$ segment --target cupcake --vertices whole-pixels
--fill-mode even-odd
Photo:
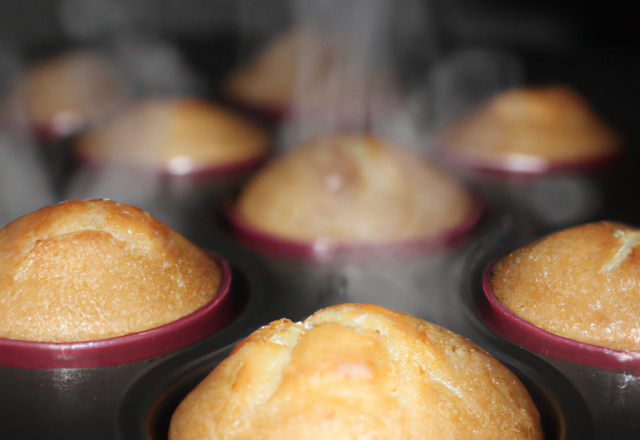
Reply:
[[[522,230],[531,230],[531,237],[537,237],[556,229],[596,219],[604,199],[602,179],[605,171],[611,168],[621,154],[622,140],[612,127],[598,117],[585,99],[572,89],[562,86],[515,89],[499,94],[488,103],[442,132],[438,139],[440,159],[465,178],[483,190],[487,196],[515,206],[520,213]]]
[[[16,220],[0,230],[0,253],[3,263],[0,268],[1,289],[0,298],[0,338],[23,341],[58,342],[96,341],[141,332],[160,327],[190,315],[216,299],[223,282],[223,269],[215,258],[139,209],[107,200],[71,201],[43,208]]]
[[[525,388],[506,367],[471,342],[453,333],[409,315],[396,313],[377,306],[346,304],[321,310],[302,323],[280,320],[260,329],[236,346],[234,352],[188,395],[173,414],[169,434],[170,440],[229,438],[301,438],[439,439],[444,437],[478,439],[484,438],[541,439],[539,415]]]
[[[66,137],[102,120],[113,113],[128,100],[129,94],[126,84],[110,61],[97,52],[89,50],[74,50],[40,62],[27,71],[18,83],[12,98],[16,111],[23,111],[28,124],[35,129],[41,139],[46,141]]]
[[[0,230],[0,385],[3,391],[0,401],[0,411],[3,415],[3,437],[24,439],[64,438],[72,428],[75,436],[97,439],[113,439],[112,425],[117,413],[119,398],[133,378],[157,361],[211,337],[234,319],[240,305],[230,291],[231,275],[229,265],[221,258],[198,247],[137,208],[106,200],[66,202],[43,208],[16,220]]]
[[[290,244],[292,250],[306,246],[310,252],[321,252],[339,248],[351,248],[417,243],[441,243],[468,229],[477,218],[476,200],[458,182],[408,151],[404,151],[380,139],[370,136],[345,135],[319,139],[303,145],[268,166],[259,173],[243,188],[232,209],[232,217],[239,232],[247,239],[259,245],[261,239]]]
[[[293,90],[297,75],[298,56],[300,43],[298,31],[279,35],[272,41],[253,59],[230,74],[224,81],[221,87],[222,93],[232,101],[247,107],[260,109],[275,120],[279,119],[287,110],[293,99]]]
[[[640,310],[637,299],[639,294],[637,266],[640,260],[640,254],[636,248],[640,241],[640,230],[619,223],[601,222],[578,226],[555,233],[508,254],[487,271],[484,286],[488,302],[480,310],[481,316],[488,326],[502,336],[540,355],[569,377],[584,396],[594,416],[601,438],[638,438],[640,428],[635,421],[640,397],[640,326]]]
[[[617,350],[640,350],[640,305],[636,300],[640,288],[631,281],[637,277],[636,268],[640,261],[640,253],[634,249],[640,242],[640,230],[625,225],[606,222],[601,222],[572,228],[552,235],[511,253],[495,266],[491,282],[492,292],[499,301],[523,319],[548,332],[573,340]]]
[[[181,232],[185,233],[184,223],[192,213],[204,200],[229,191],[249,172],[265,160],[270,148],[270,136],[266,130],[231,112],[200,100],[180,98],[168,99],[153,98],[139,102],[102,127],[78,138],[74,145],[74,153],[79,160],[80,170],[71,183],[67,195],[71,198],[109,197],[139,206]]]

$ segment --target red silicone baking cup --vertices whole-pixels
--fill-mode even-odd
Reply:
[[[271,152],[270,147],[266,152],[257,156],[250,158],[218,164],[201,165],[195,164],[189,168],[188,172],[182,173],[175,172],[166,164],[159,165],[156,169],[153,165],[147,164],[138,164],[129,162],[113,161],[106,161],[77,153],[75,155],[77,163],[81,166],[98,169],[108,163],[115,166],[120,166],[143,172],[156,172],[164,176],[173,176],[208,177],[225,176],[247,172],[257,168],[264,164],[269,159]]]
[[[583,173],[596,173],[610,169],[620,160],[622,153],[618,152],[593,158],[578,160],[570,160],[559,162],[553,162],[540,157],[521,155],[505,155],[504,160],[496,160],[465,157],[452,151],[442,149],[438,154],[440,161],[455,168],[468,170],[497,177],[510,178],[532,178],[576,172]]]
[[[500,336],[530,351],[566,361],[595,368],[640,376],[640,351],[630,351],[608,348],[577,341],[553,334],[540,328],[521,318],[499,302],[492,292],[490,282],[494,266],[501,260],[497,259],[489,266],[483,275],[483,288],[484,294],[476,303],[476,311],[484,323],[492,330]]]
[[[234,299],[230,291],[232,278],[229,264],[222,257],[210,252],[210,255],[220,267],[222,276],[217,296],[209,303],[191,314],[170,323],[145,331],[107,339],[79,342],[59,343],[13,340],[0,337],[0,365],[12,367],[38,369],[75,368],[98,368],[135,362],[160,356],[185,347],[201,340],[219,331],[234,319],[237,312]]]
[[[284,238],[270,234],[254,227],[243,220],[230,207],[226,211],[227,219],[234,235],[240,242],[249,247],[266,253],[304,260],[327,260],[340,255],[367,255],[371,253],[397,253],[401,254],[422,251],[444,249],[454,246],[464,240],[479,221],[485,210],[485,203],[480,197],[474,196],[473,207],[465,219],[457,225],[440,233],[424,237],[399,241],[374,243],[349,243],[327,240],[305,241]]]

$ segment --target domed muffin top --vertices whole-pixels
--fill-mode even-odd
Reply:
[[[526,88],[510,90],[497,95],[488,103],[466,117],[446,129],[439,138],[439,142],[445,152],[471,159],[508,164],[510,160],[517,160],[517,156],[541,158],[551,163],[582,162],[614,154],[621,148],[621,139],[617,133],[597,116],[587,101],[574,90],[563,86],[553,86],[542,88]]]
[[[319,311],[302,323],[280,320],[258,330],[237,346],[232,354],[186,397],[173,415],[169,436],[170,440],[211,439],[305,439],[350,438],[420,440],[451,438],[480,439],[541,439],[539,415],[525,388],[505,366],[469,341],[444,329],[410,316],[371,305],[342,304]]]
[[[322,240],[351,243],[382,243],[423,238],[441,233],[457,226],[469,216],[474,204],[471,196],[459,183],[412,153],[395,147],[385,141],[369,136],[345,135],[316,140],[300,147],[266,167],[253,178],[242,191],[235,206],[235,215],[254,228],[279,237],[303,241]]]
[[[183,317],[199,309],[217,296],[221,280],[221,268],[206,252],[137,208],[106,200],[70,201],[43,208],[16,220],[0,230],[0,337],[19,340],[53,342],[71,342],[104,339],[155,328]]]
[[[551,333],[574,340],[600,346],[624,350],[640,350],[640,278],[638,270],[640,266],[640,230],[622,224],[603,222],[574,227],[551,235],[510,253],[495,266],[490,282],[492,293],[506,307],[525,320]]]
[[[266,130],[227,110],[196,99],[178,98],[170,99],[150,98],[133,105],[104,126],[81,137],[75,146],[75,150],[81,157],[94,161],[119,161],[166,168],[179,174],[183,169],[216,166],[258,158],[266,155],[270,146],[270,138]]]
[[[297,26],[277,35],[254,57],[229,74],[222,84],[222,92],[231,100],[259,110],[263,107],[285,110],[294,104],[301,113],[333,109],[343,114],[360,113],[363,105],[370,106],[377,112],[395,98],[396,80],[380,62],[373,69],[363,60],[358,59],[347,51],[348,44],[333,33],[310,26]]]

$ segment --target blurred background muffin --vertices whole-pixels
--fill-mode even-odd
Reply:
[[[451,270],[464,247],[475,236],[484,207],[482,202],[455,179],[434,167],[415,153],[371,135],[338,135],[314,140],[304,144],[269,164],[246,184],[229,210],[229,218],[232,231],[241,243],[258,252],[291,293],[292,300],[309,311],[340,302],[373,303],[441,323],[456,313],[450,308],[451,295],[448,283]]]
[[[432,238],[445,234],[465,223],[474,212],[474,200],[467,190],[455,180],[408,151],[404,151],[383,140],[371,136],[345,135],[321,138],[303,145],[268,166],[254,177],[242,190],[233,208],[233,214],[241,222],[253,229],[283,240],[330,245],[387,244]]]
[[[66,137],[104,119],[126,103],[129,98],[129,91],[124,80],[113,63],[99,52],[91,50],[73,50],[45,60],[40,61],[27,70],[17,84],[10,102],[19,118],[21,110],[29,126],[35,130],[41,139],[48,140]]]
[[[105,125],[78,138],[73,146],[74,155],[78,158],[80,169],[73,178],[67,195],[71,198],[107,197],[140,206],[182,233],[187,233],[194,209],[215,203],[213,199],[229,191],[265,160],[272,146],[270,134],[266,129],[224,108],[196,98],[150,98],[134,104]]]
[[[438,157],[447,165],[499,203],[513,205],[520,214],[520,226],[531,239],[560,228],[596,219],[605,203],[604,179],[622,155],[623,140],[616,130],[598,117],[587,101],[577,92],[565,85],[539,88],[518,88],[500,93],[478,109],[442,131],[438,138]]]
[[[621,151],[622,139],[614,129],[597,116],[589,104],[579,93],[566,86],[551,86],[542,88],[520,88],[500,93],[478,110],[445,130],[439,138],[443,155],[462,167],[506,173],[540,173],[555,169],[583,168],[618,155]]]

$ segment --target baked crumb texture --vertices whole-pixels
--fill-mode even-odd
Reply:
[[[87,341],[114,337],[158,327],[188,315],[211,301],[217,294],[221,279],[221,271],[217,264],[202,250],[146,213],[134,207],[106,200],[71,201],[47,207],[18,219],[0,230],[0,337],[30,341],[61,342]]]
[[[408,315],[390,311],[379,306],[344,304],[319,311],[302,323],[280,320],[258,330],[235,348],[234,352],[186,397],[173,415],[169,436],[171,440],[205,439],[252,440],[283,439],[378,439],[382,440],[479,439],[541,439],[538,413],[524,387],[512,373],[498,361],[467,340],[446,330]]]
[[[573,340],[610,348],[625,350],[640,350],[640,279],[638,270],[640,266],[640,230],[621,224],[602,222],[574,227],[551,235],[511,253],[497,265],[491,278],[491,289],[498,300],[521,318],[547,331]]]
[[[460,225],[470,214],[474,206],[472,198],[464,186],[409,151],[404,151],[380,139],[368,136],[344,135],[316,140],[302,146],[264,168],[243,189],[235,206],[235,213],[240,219],[258,230],[281,238],[310,242],[321,240],[342,243],[381,243],[423,238],[438,234]]]

